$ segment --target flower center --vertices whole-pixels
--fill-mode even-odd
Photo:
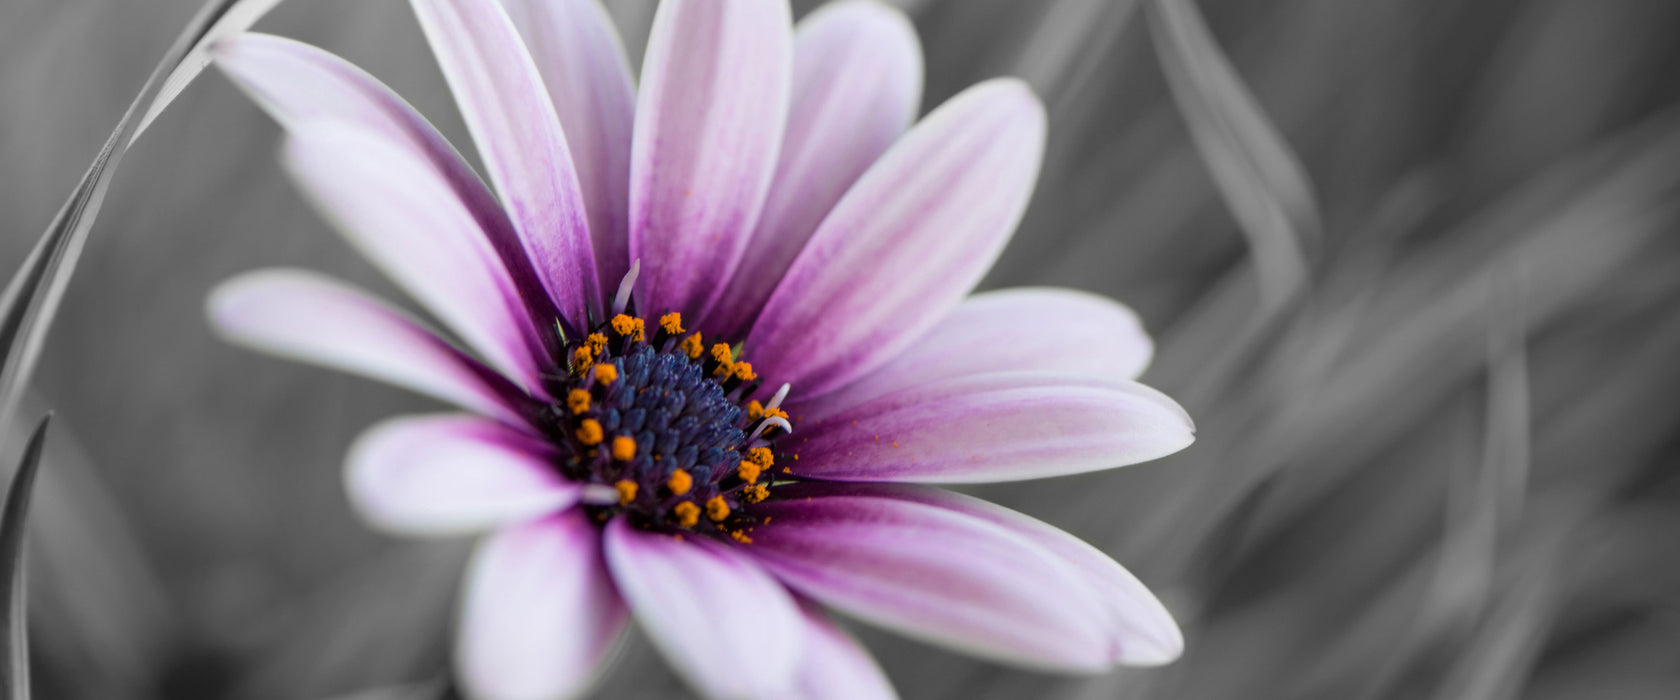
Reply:
[[[767,497],[776,461],[773,438],[792,429],[778,403],[787,394],[785,385],[767,407],[751,399],[761,384],[751,365],[739,358],[739,348],[721,342],[706,347],[699,332],[686,332],[679,313],[663,314],[654,327],[636,316],[620,313],[580,338],[566,338],[563,345],[565,374],[548,377],[548,390],[556,399],[546,412],[543,427],[560,452],[555,465],[565,477],[586,484],[585,506],[600,523],[620,514],[642,529],[696,532],[750,541],[744,530],[749,524],[739,510]]]

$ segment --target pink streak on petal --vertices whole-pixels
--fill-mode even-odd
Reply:
[[[438,176],[447,181],[489,239],[527,306],[528,315],[546,327],[557,314],[500,202],[440,133],[419,113],[387,87],[357,67],[326,51],[284,37],[247,33],[218,42],[212,50],[219,68],[289,131],[309,122],[336,121],[378,132],[393,145],[410,148],[415,156],[430,163]],[[532,346],[539,347],[542,341],[533,330]]]
[[[814,605],[806,603],[801,606],[806,625],[805,655],[800,662],[797,681],[798,696],[804,700],[892,700],[898,697],[890,682],[871,656],[861,645],[832,621],[828,615]]]
[[[1094,595],[1075,569],[1027,538],[979,518],[926,504],[865,495],[823,495],[805,499],[796,488],[788,498],[755,505],[752,514],[769,519],[754,529],[748,551],[781,580],[799,592],[849,614],[911,636],[991,659],[1066,672],[1100,672],[1110,665],[1111,644],[1104,616],[1091,614],[1098,608]]]
[[[581,488],[560,476],[552,465],[552,449],[540,440],[486,419],[466,414],[392,418],[365,431],[352,447],[346,459],[345,481],[351,500],[367,520],[389,532],[412,535],[449,535],[473,533],[558,512],[577,503]]]
[[[366,293],[332,279],[305,270],[269,269],[244,274],[219,284],[208,297],[207,312],[213,327],[230,342],[271,354],[351,372],[413,390],[515,425],[524,423],[516,404],[525,397],[503,378],[458,351],[415,322]]]
[[[530,392],[540,391],[538,377],[544,363],[529,342],[531,327],[523,305],[506,272],[469,211],[444,180],[406,148],[393,144],[375,132],[331,122],[312,122],[298,128],[283,150],[284,162],[308,195],[356,247],[401,287],[430,310],[494,366]]]
[[[1032,370],[1087,374],[1106,379],[1134,380],[1149,363],[1154,345],[1133,311],[1105,297],[1069,289],[1021,288],[982,293],[965,300],[907,349],[875,371],[834,392],[817,397],[805,403],[847,406],[904,388],[966,376],[1000,372]],[[790,410],[801,411],[797,404]]]
[[[664,0],[656,13],[644,62],[632,147],[630,198],[630,255],[645,262],[637,292],[641,308],[653,314],[679,310],[698,328],[700,312],[717,296],[735,269],[758,218],[776,163],[787,115],[792,58],[791,24],[786,0],[724,3],[713,0]]]
[[[850,0],[822,6],[800,21],[795,30],[792,101],[776,173],[756,229],[728,288],[706,315],[709,334],[731,338],[741,337],[821,220],[862,173],[907,129],[919,105],[923,70],[920,45],[908,18],[899,10],[872,0]]]
[[[980,499],[938,488],[896,484],[815,484],[790,491],[790,497],[842,494],[868,495],[916,502],[939,507],[982,519],[1021,535],[1068,563],[1078,570],[1110,618],[1109,629],[1115,641],[1113,661],[1124,665],[1151,666],[1171,662],[1181,655],[1183,648],[1182,634],[1170,613],[1138,579],[1107,554],[1063,530],[1026,515]]]
[[[638,531],[618,517],[605,528],[605,550],[612,576],[641,626],[675,669],[704,696],[726,698],[786,697],[803,651],[805,632],[797,606],[788,592],[747,556],[707,538],[690,534],[679,541],[674,535]]]
[[[609,292],[626,273],[630,263],[627,226],[630,148],[635,106],[634,79],[613,23],[596,0],[501,0],[534,58],[560,121],[572,157],[584,203],[602,292]]]
[[[627,611],[615,592],[601,555],[598,530],[577,510],[496,532],[481,544],[466,578],[455,662],[470,697],[488,700],[537,700],[574,697],[587,691],[628,620]]]
[[[581,323],[586,308],[599,309],[602,304],[582,195],[568,145],[542,79],[516,28],[496,0],[411,0],[413,6],[491,178],[521,236],[534,267],[561,313],[575,323]]]
[[[1193,441],[1193,426],[1184,411],[1167,396],[1135,382],[1061,373],[1015,372],[962,377],[913,387],[842,408],[823,406],[833,412],[797,414],[794,434],[778,448],[797,452],[796,475],[829,480],[946,483],[973,483],[1035,479],[1125,466],[1162,457],[1183,449]]]
[[[869,372],[899,352],[947,313],[971,290],[999,254],[1025,208],[1039,168],[1046,133],[1043,107],[1020,80],[1000,79],[975,85],[947,102],[914,127],[857,181],[820,225],[767,302],[745,345],[768,385],[789,382],[806,397],[822,394]]]

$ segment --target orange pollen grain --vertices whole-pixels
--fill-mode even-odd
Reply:
[[[752,539],[744,533],[739,531],[733,531],[729,533],[732,538],[738,542],[744,544],[748,544],[752,543]]]
[[[697,524],[700,514],[700,508],[690,501],[685,501],[676,505],[673,509],[674,514],[677,516],[679,524],[683,527],[690,528]]]
[[[635,500],[638,490],[638,483],[628,480],[621,480],[615,483],[615,488],[618,494],[619,502],[620,505],[626,505]]]
[[[622,336],[626,336],[638,341],[644,340],[644,323],[641,319],[622,314],[618,314],[612,319],[611,324],[615,332]]]
[[[611,449],[613,458],[620,461],[628,461],[634,459],[637,451],[637,446],[635,440],[628,436],[620,435],[613,438]]]
[[[758,421],[764,414],[764,409],[761,403],[755,400],[751,400],[747,406],[747,413],[749,421]]]
[[[581,389],[574,389],[569,392],[567,399],[567,406],[573,415],[581,414],[589,409],[591,402],[590,395],[588,391]]]
[[[762,468],[768,468],[774,464],[774,454],[769,448],[763,447],[756,447],[748,450],[744,459],[753,463]]]
[[[687,337],[680,343],[680,348],[691,360],[699,358],[705,349],[699,332],[697,332]]]
[[[577,440],[587,446],[593,446],[601,443],[604,438],[604,433],[602,427],[598,421],[594,419],[585,419],[580,423],[576,433]]]
[[[692,477],[687,471],[679,468],[674,471],[668,479],[667,486],[674,495],[684,495],[692,488]]]
[[[762,502],[768,497],[768,488],[762,484],[752,484],[743,489],[742,494],[743,500],[750,504]]]
[[[661,316],[659,323],[662,330],[669,335],[676,335],[684,332],[681,322],[681,313],[673,312]]]
[[[618,379],[618,372],[615,365],[604,364],[595,368],[595,380],[605,385],[609,385]]]
[[[764,410],[763,417],[767,419],[770,418],[781,418],[785,420],[788,419],[788,414],[780,408],[768,408]]]
[[[731,509],[722,496],[715,496],[706,502],[705,506],[707,517],[716,522],[721,522],[730,515]]]
[[[734,364],[732,370],[734,377],[744,382],[754,381],[757,377],[751,364],[743,361]]]
[[[574,370],[580,373],[588,370],[594,363],[595,352],[589,346],[585,345],[575,349],[573,353],[573,360]]]
[[[586,344],[594,354],[598,355],[605,350],[607,341],[606,336],[600,333],[591,333],[586,338]]]
[[[737,468],[737,475],[744,481],[755,484],[762,471],[762,466],[749,461],[742,461]]]

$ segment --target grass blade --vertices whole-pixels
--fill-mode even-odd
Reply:
[[[152,73],[74,190],[1,295],[0,322],[0,425],[8,425],[40,352],[42,344],[122,156],[145,124],[173,100],[202,69],[206,47],[218,37],[244,29],[281,0],[208,0],[175,42]]]
[[[41,420],[30,439],[10,486],[0,518],[0,600],[7,601],[0,615],[0,643],[7,646],[0,654],[0,686],[6,700],[27,700],[30,695],[26,594],[23,573],[23,547],[27,513],[51,415]]]
[[[1248,237],[1259,280],[1263,306],[1273,309],[1306,282],[1305,245],[1317,240],[1321,226],[1312,187],[1298,159],[1259,106],[1213,38],[1193,0],[1153,0],[1144,5],[1152,39],[1172,93],[1188,125],[1194,143],[1201,152],[1234,217]]]

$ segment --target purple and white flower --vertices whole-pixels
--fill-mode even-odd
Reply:
[[[283,161],[307,194],[355,246],[449,330],[448,337],[358,290],[302,270],[262,270],[225,282],[209,300],[212,323],[233,342],[401,385],[467,409],[465,413],[392,419],[369,430],[349,452],[346,480],[353,502],[379,528],[408,535],[485,534],[465,583],[456,660],[464,688],[482,698],[550,698],[582,693],[631,617],[693,688],[710,697],[889,697],[893,690],[867,653],[829,620],[825,608],[989,659],[1080,674],[1174,660],[1183,644],[1173,618],[1137,580],[1099,550],[1026,515],[923,483],[981,483],[1065,475],[1146,461],[1181,450],[1193,440],[1190,420],[1171,399],[1135,381],[1153,351],[1134,314],[1110,300],[1066,289],[1017,289],[969,295],[1009,238],[1029,198],[1043,152],[1045,113],[1022,82],[994,79],[962,92],[911,126],[920,97],[921,52],[907,19],[887,6],[858,0],[825,6],[793,27],[785,0],[664,0],[657,13],[638,88],[609,19],[593,0],[412,0],[482,159],[488,186],[424,118],[377,80],[329,53],[283,38],[247,33],[215,47],[216,64],[287,128]]]

